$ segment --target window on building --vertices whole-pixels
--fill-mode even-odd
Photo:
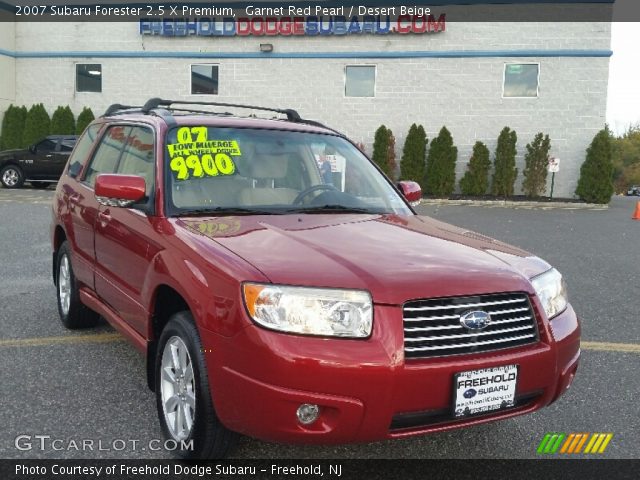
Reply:
[[[208,64],[191,65],[191,94],[218,95],[218,72],[219,68],[218,65]]]
[[[503,95],[505,97],[538,97],[539,77],[539,64],[505,64]]]
[[[102,92],[102,71],[101,64],[76,64],[76,92]]]
[[[375,97],[375,86],[376,66],[346,66],[345,73],[345,96],[350,97]]]

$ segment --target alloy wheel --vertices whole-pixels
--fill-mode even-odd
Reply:
[[[161,363],[161,397],[165,422],[173,438],[178,441],[187,439],[193,427],[196,409],[195,380],[192,362],[186,345],[180,337],[174,335],[165,343]]]

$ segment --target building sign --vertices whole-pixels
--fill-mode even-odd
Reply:
[[[171,37],[202,36],[283,36],[304,35],[308,36],[325,35],[374,34],[419,34],[444,32],[446,28],[446,14],[440,14],[437,19],[434,15],[407,15],[394,17],[390,15],[364,16],[304,16],[278,17],[218,17],[164,18],[160,20],[148,18],[142,18],[139,23],[140,35],[157,35]]]

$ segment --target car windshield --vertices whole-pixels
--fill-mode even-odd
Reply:
[[[357,148],[340,136],[276,130],[233,128],[218,128],[202,126],[182,126],[168,130],[165,152],[168,176],[168,211],[170,215],[222,214],[351,213],[402,214],[412,214],[403,199]]]

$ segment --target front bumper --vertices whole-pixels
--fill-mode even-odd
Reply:
[[[206,330],[201,330],[215,408],[222,423],[232,430],[264,440],[292,443],[345,443],[371,441],[440,431],[507,418],[534,411],[555,401],[569,387],[577,368],[580,353],[578,320],[571,306],[550,322],[539,322],[540,341],[527,346],[472,355],[405,360],[401,307],[375,306],[374,332],[368,340],[332,339],[291,335],[269,331],[253,325],[230,339]],[[458,372],[511,364],[519,365],[516,404],[513,408],[484,415],[455,420],[452,416],[453,377]],[[303,425],[297,421],[296,410],[303,403],[318,404],[321,412],[318,420],[310,425]]]

